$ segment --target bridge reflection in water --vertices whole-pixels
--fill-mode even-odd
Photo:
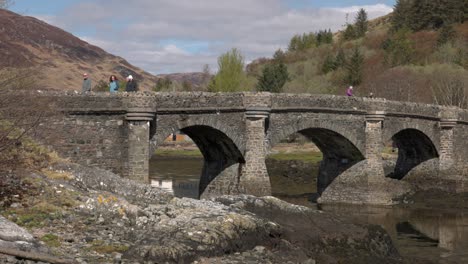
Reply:
[[[197,199],[199,196],[199,187],[200,175],[202,170],[203,162],[203,158],[186,158],[162,157],[155,155],[150,159],[150,176],[152,185],[166,190],[172,193],[177,197],[188,197]]]

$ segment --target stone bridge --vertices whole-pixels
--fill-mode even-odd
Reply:
[[[178,93],[92,94],[51,93],[43,96],[50,96],[59,106],[64,115],[53,119],[54,137],[47,140],[59,153],[77,163],[104,168],[131,179],[148,182],[149,159],[159,145],[174,131],[182,131],[196,143],[204,156],[204,165],[200,181],[200,197],[244,193],[256,195],[270,195],[271,189],[265,158],[271,148],[291,134],[298,132],[316,144],[323,154],[318,180],[319,201],[323,203],[359,203],[392,204],[399,197],[414,188],[441,188],[452,191],[466,191],[468,147],[468,111],[433,105],[388,101],[381,99],[302,94],[234,93]],[[398,148],[398,159],[392,169],[385,168],[382,153],[384,143],[393,142]],[[48,125],[41,127],[46,130],[52,129]]]

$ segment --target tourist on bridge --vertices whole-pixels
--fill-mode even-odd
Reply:
[[[89,78],[87,73],[84,73],[83,75],[82,92],[85,93],[86,93],[91,91],[91,80]]]
[[[346,91],[346,95],[349,96],[353,96],[353,86],[349,86],[349,87]]]
[[[109,89],[111,93],[117,92],[119,88],[119,83],[117,77],[115,75],[111,75],[109,79]]]
[[[138,86],[136,81],[134,80],[132,75],[129,75],[127,78],[126,91],[129,92],[137,92],[138,90]]]

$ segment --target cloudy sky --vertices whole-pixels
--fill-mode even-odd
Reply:
[[[33,16],[59,27],[90,43],[98,46],[113,54],[123,57],[133,64],[154,74],[181,72],[201,71],[206,63],[214,72],[217,67],[217,56],[235,47],[241,51],[247,63],[259,57],[270,57],[279,48],[286,49],[290,38],[295,34],[328,29],[335,31],[342,29],[347,17],[349,22],[353,21],[357,10],[365,8],[371,19],[392,12],[396,0],[346,0],[342,1],[330,0],[326,1],[308,0],[131,0],[15,0],[15,4],[10,9],[23,15]]]

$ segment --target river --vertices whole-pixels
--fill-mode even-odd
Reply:
[[[294,198],[276,195],[279,198],[289,202],[340,214],[351,219],[356,222],[361,223],[377,224],[385,228],[392,238],[401,255],[420,260],[430,260],[440,264],[453,263],[468,263],[468,210],[447,209],[428,209],[416,208],[409,205],[389,207],[353,206],[321,206],[308,201],[307,198]],[[152,180],[152,185],[171,191],[178,197],[198,198],[198,185],[203,163],[202,158],[170,157],[153,156],[150,162],[150,176]],[[269,175],[277,172],[269,170]]]

